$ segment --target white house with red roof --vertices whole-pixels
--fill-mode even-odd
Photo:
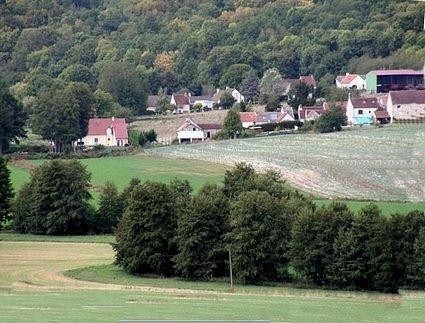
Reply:
[[[425,90],[406,90],[404,91],[390,91],[387,100],[387,110],[391,119],[391,122],[418,121],[425,122]]]
[[[179,114],[184,113],[190,113],[191,104],[190,100],[191,94],[189,93],[185,93],[181,94],[179,93],[175,93],[174,95],[173,93],[170,102],[170,104],[175,106],[176,107],[174,112]]]
[[[322,105],[318,106],[300,106],[298,109],[298,118],[301,122],[312,121],[318,119],[325,111],[325,107]]]
[[[177,138],[180,144],[184,142],[204,141],[205,140],[210,139],[217,133],[221,130],[222,126],[219,124],[203,124],[197,123],[190,118],[187,118],[183,124],[177,129]]]
[[[336,85],[338,88],[345,89],[351,89],[364,90],[366,87],[366,82],[365,77],[362,76],[358,74],[354,74],[346,73],[346,75],[343,75],[337,76],[336,81]]]
[[[117,118],[113,117],[111,118],[94,118],[89,120],[88,130],[88,134],[82,139],[78,140],[77,145],[92,146],[102,145],[105,146],[124,146],[128,145],[128,133],[126,120],[123,118]]]
[[[381,104],[377,97],[362,97],[352,98],[350,94],[347,103],[346,113],[347,119],[348,124],[355,125],[362,125],[371,124],[381,120],[385,123],[385,119],[389,119],[389,116],[386,110],[386,107]]]

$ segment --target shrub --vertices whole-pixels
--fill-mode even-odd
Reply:
[[[11,201],[14,195],[13,193],[12,184],[10,178],[10,171],[8,170],[6,160],[0,155],[0,230],[1,228],[1,224],[5,221],[10,220],[10,209]]]
[[[123,204],[116,187],[114,183],[108,182],[102,187],[100,196],[99,205],[94,221],[93,226],[94,231],[102,234],[106,233],[110,233],[114,232],[121,217],[123,212]]]

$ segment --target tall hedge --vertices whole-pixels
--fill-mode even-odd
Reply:
[[[11,182],[10,177],[10,171],[8,170],[6,160],[0,155],[0,230],[1,228],[1,223],[6,220],[10,219],[10,207],[11,201],[13,197],[13,191]]]

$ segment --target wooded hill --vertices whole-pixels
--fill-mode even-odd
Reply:
[[[259,77],[269,68],[276,67],[285,78],[293,78],[312,73],[323,87],[331,83],[337,74],[348,72],[364,73],[375,68],[421,68],[425,59],[425,34],[422,30],[425,4],[411,1],[313,0],[200,0],[196,1],[180,0],[0,0],[0,69],[13,93],[25,103],[42,90],[53,85],[56,80],[85,82],[95,91],[97,87],[111,94],[114,100],[123,106],[144,105],[146,94],[157,94],[161,86],[170,93],[186,87],[199,95],[202,85],[238,87],[251,69],[257,72]],[[145,94],[128,103],[115,89],[120,80],[126,80],[128,88],[120,91],[125,92],[136,88]],[[143,84],[131,84],[136,79],[141,79]]]

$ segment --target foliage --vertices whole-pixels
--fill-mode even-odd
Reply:
[[[347,124],[347,117],[345,113],[341,108],[337,107],[332,107],[326,111],[315,121],[314,126],[315,131],[322,133],[325,133],[337,131],[341,131],[343,126]]]
[[[256,71],[251,69],[249,73],[242,81],[240,87],[240,91],[243,96],[244,96],[246,101],[249,102],[256,102],[258,98],[259,92],[259,80]]]
[[[226,117],[223,123],[223,127],[219,134],[219,137],[224,139],[235,138],[242,134],[243,128],[240,119],[238,111],[235,109],[230,109],[227,113]]]
[[[91,196],[88,190],[90,182],[90,175],[85,168],[77,160],[64,161],[55,160],[45,163],[35,169],[31,176],[30,181],[22,187],[15,200],[13,209],[15,229],[19,232],[24,233],[44,234],[51,235],[64,235],[83,234],[88,232],[90,227],[93,213],[92,209],[89,203]]]
[[[314,105],[316,101],[315,98],[316,94],[314,88],[302,82],[300,82],[291,88],[288,95],[290,99],[289,100],[289,104],[294,110],[298,109],[300,105],[303,106],[310,106]]]
[[[237,280],[243,283],[255,283],[267,281],[281,281],[287,279],[288,275],[287,270],[288,259],[287,254],[290,237],[291,215],[286,213],[285,206],[282,201],[266,192],[262,191],[250,191],[242,193],[232,204],[230,215],[230,221],[231,231],[228,235],[229,247],[232,253],[233,269]]]
[[[1,228],[1,224],[5,221],[10,220],[10,213],[9,215],[11,201],[14,195],[13,193],[12,184],[10,178],[10,172],[7,167],[6,159],[0,155],[0,230]]]
[[[55,152],[59,153],[72,149],[72,144],[78,139],[82,138],[87,134],[89,118],[92,112],[93,106],[93,99],[92,92],[86,83],[70,83],[64,86],[58,84],[58,86],[41,93],[38,98],[30,119],[31,125],[33,132],[42,136],[42,138],[54,143]]]
[[[93,222],[94,230],[95,231],[102,234],[114,232],[121,217],[123,212],[123,204],[116,187],[114,183],[108,182],[102,187],[99,202],[99,207],[97,211]]]
[[[179,218],[176,239],[179,251],[174,260],[176,269],[180,276],[186,279],[208,280],[214,277],[222,277],[227,269],[227,251],[225,247],[224,235],[228,230],[228,221],[229,203],[218,186],[206,185],[190,201],[189,205]]]
[[[174,248],[172,241],[175,235],[177,223],[173,206],[173,202],[169,188],[164,184],[152,182],[146,182],[133,188],[125,211],[121,221],[119,223],[116,237],[117,243],[114,247],[116,254],[116,262],[127,271],[131,273],[153,273],[167,276],[173,274],[172,265],[172,260]]]
[[[222,108],[227,110],[233,106],[235,102],[235,100],[232,95],[229,91],[225,91],[221,94],[220,99],[220,105]]]
[[[0,155],[4,152],[8,150],[11,142],[19,142],[19,138],[26,137],[24,128],[26,119],[26,114],[23,109],[22,105],[9,91],[2,79],[0,78],[0,149]]]
[[[266,71],[263,76],[260,82],[260,101],[263,103],[269,104],[273,102],[278,102],[283,93],[284,89],[282,83],[282,78],[277,68],[273,68]]]
[[[414,245],[414,252],[412,260],[408,265],[407,271],[408,273],[408,277],[409,285],[417,288],[424,289],[425,287],[425,230],[423,227]]]
[[[345,204],[333,203],[328,206],[319,208],[315,211],[309,210],[302,212],[295,220],[292,229],[292,239],[290,243],[290,250],[291,264],[301,277],[310,283],[318,285],[329,285],[329,271],[330,265],[334,262],[333,245],[334,241],[340,230],[350,226],[354,215],[349,210]]]

